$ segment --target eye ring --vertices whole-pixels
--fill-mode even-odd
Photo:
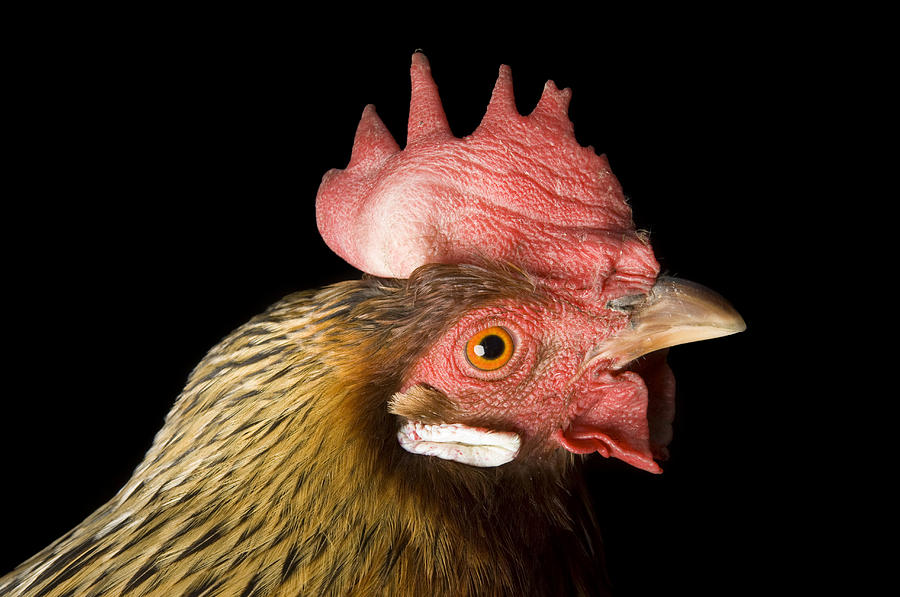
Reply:
[[[499,326],[493,326],[482,330],[473,335],[467,342],[465,352],[467,361],[474,367],[482,371],[493,371],[499,369],[509,362],[513,355],[515,349],[512,337],[507,330]]]

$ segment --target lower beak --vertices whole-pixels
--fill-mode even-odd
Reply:
[[[609,302],[608,308],[632,314],[628,326],[622,332],[601,342],[588,354],[587,363],[608,360],[612,369],[621,368],[640,356],[671,346],[734,334],[746,330],[746,324],[738,313],[723,297],[702,285],[670,277],[660,277],[648,294],[625,297]]]

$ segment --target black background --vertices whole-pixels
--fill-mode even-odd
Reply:
[[[365,34],[347,32],[339,14],[314,19],[281,15],[207,14],[47,15],[28,21],[10,75],[11,186],[4,203],[6,356],[4,360],[3,488],[3,573],[75,525],[120,489],[142,457],[193,366],[221,337],[287,293],[360,275],[327,249],[315,230],[314,197],[323,172],[346,164],[363,105],[371,103],[403,146],[409,93],[408,68],[411,53],[421,47],[429,58],[455,135],[472,133],[484,112],[500,63],[511,65],[520,113],[532,110],[547,79],[574,90],[570,113],[579,142],[606,153],[630,200],[637,226],[648,230],[664,271],[711,286],[730,299],[749,323],[744,334],[672,350],[670,359],[679,383],[676,433],[664,474],[656,476],[597,458],[592,477],[613,582],[622,596],[665,593],[735,594],[806,582],[794,559],[808,540],[809,507],[797,489],[808,481],[807,448],[787,413],[798,398],[773,373],[773,360],[792,359],[784,298],[808,282],[790,276],[812,257],[793,220],[803,168],[797,157],[811,115],[807,94],[826,44],[793,41],[802,25],[780,26],[721,17],[712,27],[685,15],[688,23],[622,24],[596,17],[582,29],[568,34],[572,22],[516,32],[502,19],[440,35],[421,27],[372,28]]]

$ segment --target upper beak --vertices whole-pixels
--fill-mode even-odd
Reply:
[[[608,308],[631,313],[629,326],[620,333],[601,342],[590,353],[585,361],[609,360],[613,369],[620,368],[639,357],[654,351],[680,344],[729,335],[746,330],[746,324],[738,313],[723,297],[702,285],[670,277],[660,277],[648,294],[624,297],[610,302]]]

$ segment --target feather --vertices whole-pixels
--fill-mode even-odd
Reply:
[[[393,437],[398,424],[387,408],[400,385],[402,372],[427,346],[423,338],[435,337],[466,309],[529,292],[530,280],[512,271],[471,266],[426,266],[408,281],[371,278],[290,295],[225,338],[197,366],[147,455],[123,490],[76,528],[0,580],[0,591],[9,596],[218,594],[225,595],[507,595],[594,594],[603,584],[593,550],[597,540],[574,460],[565,455],[548,467],[517,463],[488,471],[404,453]]]

